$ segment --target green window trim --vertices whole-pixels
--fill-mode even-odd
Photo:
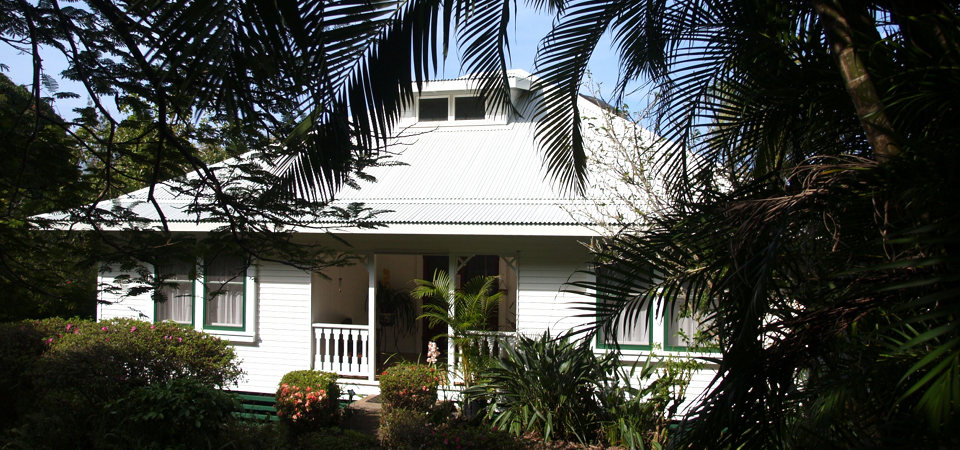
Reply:
[[[247,318],[247,281],[250,265],[246,265],[242,277],[242,293],[243,291],[241,306],[241,326],[236,326],[208,325],[207,316],[208,309],[207,286],[207,264],[204,260],[203,269],[203,280],[202,287],[203,301],[202,305],[203,311],[203,330],[235,331],[242,332],[246,332]]]
[[[191,283],[190,314],[190,320],[189,324],[190,328],[195,329],[196,327],[196,279],[190,279]],[[159,304],[154,297],[153,323],[159,323],[164,321],[158,320],[159,312]],[[153,265],[155,279],[159,279],[160,275],[157,266]],[[169,320],[180,325],[187,326],[187,323]]]
[[[601,335],[600,331],[597,332],[596,337],[596,348],[608,350],[610,349],[635,350],[652,350],[654,347],[654,335],[653,331],[654,325],[653,315],[652,311],[648,307],[647,319],[648,317],[648,344],[615,344],[606,342]],[[599,299],[597,301],[599,304]]]

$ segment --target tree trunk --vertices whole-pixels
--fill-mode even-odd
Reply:
[[[850,96],[869,143],[877,160],[884,161],[899,154],[900,148],[894,135],[892,124],[886,114],[875,85],[861,57],[857,52],[855,46],[854,31],[848,16],[849,12],[842,7],[843,0],[810,0],[824,28],[828,43],[835,58],[849,96]]]

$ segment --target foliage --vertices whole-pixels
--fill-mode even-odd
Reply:
[[[137,448],[209,448],[219,446],[224,442],[233,419],[232,414],[237,408],[237,400],[234,395],[198,381],[194,378],[177,378],[168,381],[135,388],[122,398],[111,403],[106,408],[117,423],[115,432],[106,437],[118,447]]]
[[[379,380],[383,409],[388,410],[399,408],[406,410],[426,413],[432,409],[437,400],[437,390],[441,377],[435,366],[405,363],[401,363],[386,369],[380,376]]]
[[[43,341],[43,334],[34,327],[24,323],[0,323],[0,342],[4,342],[0,349],[0,404],[6,405],[0,412],[0,423],[10,424],[16,421],[21,411],[26,410],[30,402],[30,395],[23,395],[32,391],[32,380],[30,374],[30,370],[40,357],[46,347]]]
[[[355,448],[372,449],[377,448],[379,443],[375,437],[353,430],[330,427],[302,434],[298,437],[295,445],[289,448],[302,449],[308,448],[315,449],[342,449]]]
[[[496,429],[484,424],[474,426],[454,423],[438,427],[435,433],[428,442],[426,448],[441,449],[480,449],[495,448],[507,450],[519,450],[533,447],[529,443],[520,439],[505,431]]]
[[[397,323],[393,325],[407,333],[413,332],[416,323],[416,307],[409,293],[402,290],[392,288],[384,283],[378,281],[376,291],[376,308],[378,313],[385,314],[392,314]]]
[[[29,90],[13,85],[4,77],[0,86],[0,133],[4,138],[0,154],[7,163],[0,171],[0,287],[13,295],[12,307],[0,313],[0,320],[56,314],[94,315],[96,261],[130,264],[141,261],[153,264],[172,255],[198,254],[195,235],[170,232],[168,214],[157,198],[173,197],[184,201],[197,219],[216,223],[203,246],[218,249],[241,249],[244,254],[315,270],[346,263],[350,257],[328,246],[294,240],[290,227],[326,229],[323,218],[373,228],[373,211],[358,204],[329,206],[332,189],[368,176],[362,168],[376,164],[380,155],[359,149],[349,136],[361,137],[341,121],[335,132],[309,133],[318,118],[302,107],[303,91],[318,73],[305,76],[303,58],[293,58],[280,65],[247,63],[278,57],[280,53],[248,55],[233,62],[249,67],[224,78],[225,60],[239,55],[225,48],[224,33],[250,37],[246,26],[233,21],[243,15],[255,20],[266,16],[245,7],[221,4],[206,12],[220,14],[220,20],[204,15],[193,31],[172,29],[201,17],[182,13],[193,8],[159,1],[146,6],[115,2],[67,2],[54,0],[37,3],[10,1],[0,3],[3,20],[0,43],[13,52],[32,56],[33,78]],[[143,208],[100,202],[145,186]],[[367,14],[358,25],[370,31],[369,18],[386,5],[355,6],[354,12]],[[66,61],[67,69],[54,75],[46,65],[50,58]],[[75,105],[81,95],[89,101],[60,118],[54,108]],[[287,27],[276,21],[274,30],[261,35],[263,45]],[[58,78],[79,86],[82,92],[62,91]],[[168,58],[189,48],[202,53],[184,59]],[[151,276],[131,281],[160,286]],[[80,221],[85,233],[52,231],[72,229]],[[306,196],[292,199],[293,184]],[[195,36],[176,43],[182,31]],[[314,148],[304,161],[301,151]],[[211,27],[221,30],[202,38]],[[292,82],[294,71],[304,83]],[[116,233],[118,229],[148,233]],[[320,170],[313,177],[305,171]]]
[[[600,414],[600,405],[597,400],[595,381],[605,379],[613,368],[614,359],[610,357],[596,358],[586,342],[573,342],[566,338],[556,339],[545,333],[537,339],[519,335],[515,348],[506,348],[504,357],[482,373],[481,382],[465,392],[465,396],[489,400],[488,414],[492,417],[494,426],[518,435],[528,432],[540,433],[547,442],[552,438],[574,438],[582,442],[591,441],[596,430],[592,428]]]
[[[450,415],[443,421],[431,420],[429,413],[399,408],[385,411],[381,419],[380,438],[383,446],[387,448],[408,449],[484,449],[488,448],[509,449],[521,449],[530,447],[527,443],[504,431],[499,431],[485,424],[471,425],[461,421],[451,420]]]
[[[453,283],[447,272],[437,270],[432,281],[416,279],[412,297],[423,300],[423,313],[418,317],[427,320],[430,326],[445,324],[453,330],[452,338],[459,351],[461,360],[459,369],[463,375],[463,380],[466,385],[472,384],[475,373],[487,364],[487,358],[471,333],[488,329],[489,318],[503,297],[502,293],[496,290],[497,276],[479,276],[468,281],[462,289],[454,289]],[[430,338],[434,340],[445,335]]]
[[[300,431],[311,430],[338,423],[340,418],[339,409],[340,388],[337,384],[337,374],[311,370],[300,370],[286,373],[281,380],[276,396],[276,408],[278,417]]]
[[[464,392],[466,396],[488,401],[487,414],[493,426],[518,436],[531,432],[542,436],[545,441],[573,439],[585,444],[605,440],[608,444],[642,449],[647,445],[666,442],[667,426],[685,397],[685,391],[692,372],[702,365],[690,359],[656,358],[651,354],[641,366],[625,370],[621,364],[619,354],[614,352],[596,356],[588,340],[571,340],[569,335],[555,337],[546,332],[538,338],[519,337],[516,346],[505,350],[506,356],[481,373],[482,382]]]
[[[235,382],[240,373],[232,350],[227,343],[198,332],[170,323],[153,324],[127,319],[113,319],[98,323],[89,320],[53,318],[40,321],[26,321],[4,325],[2,329],[15,335],[10,352],[3,354],[4,362],[14,362],[2,374],[0,385],[5,391],[15,386],[19,405],[18,414],[8,425],[17,425],[20,435],[15,441],[30,447],[42,444],[37,439],[44,435],[43,445],[99,446],[118,436],[133,437],[131,429],[143,426],[150,420],[168,418],[169,410],[161,410],[187,398],[191,392],[198,395],[196,409],[184,409],[201,422],[222,413],[219,393],[198,393],[201,385],[209,389],[225,387]],[[157,409],[139,411],[144,414],[126,422],[118,420],[118,408],[134,407],[128,400],[133,396],[166,398],[151,405]],[[52,437],[44,429],[58,429]],[[24,350],[22,354],[14,354],[17,348]],[[158,439],[167,439],[157,434]]]
[[[602,416],[602,406],[598,399],[599,388],[597,383],[608,378],[614,373],[617,364],[616,355],[610,354],[598,358],[593,353],[587,341],[572,341],[564,336],[555,339],[548,332],[535,339],[519,335],[515,347],[505,347],[505,356],[481,373],[481,382],[464,392],[468,397],[489,400],[488,413],[494,426],[518,435],[533,431],[543,436],[546,441],[553,439],[575,439],[581,442],[593,442],[598,431],[596,425]]]
[[[693,373],[704,365],[696,359],[672,356],[656,357],[651,352],[639,367],[635,363],[628,372],[622,366],[618,368],[617,376],[601,381],[599,398],[604,410],[603,418],[600,423],[603,438],[609,445],[633,448],[663,447],[668,443],[669,427],[676,418],[678,409],[686,397],[686,390]]]
[[[541,51],[540,77],[559,87],[557,95],[575,99],[583,69],[599,36],[610,31],[621,56],[623,82],[642,75],[651,80],[658,100],[652,119],[662,137],[655,163],[671,201],[655,217],[629,224],[596,247],[599,264],[627,266],[627,276],[649,282],[639,296],[624,292],[619,299],[619,309],[677,301],[708,320],[722,355],[718,374],[702,403],[692,411],[680,445],[736,447],[882,447],[955,445],[960,380],[956,298],[957,191],[950,175],[957,170],[956,104],[960,50],[960,11],[954,2],[760,1],[584,1],[565,5]],[[569,99],[546,113],[558,135],[577,137],[576,116]],[[594,283],[575,283],[575,290],[604,288]],[[596,328],[608,327],[616,315],[605,315]]]
[[[4,293],[4,307],[0,312],[0,322],[53,315],[93,315],[95,300],[94,267],[88,254],[96,249],[96,242],[89,234],[52,232],[44,233],[31,229],[30,217],[35,214],[76,206],[91,196],[91,189],[84,181],[78,164],[81,158],[78,149],[65,128],[65,122],[55,111],[50,101],[36,101],[28,90],[14,84],[4,73],[0,75],[0,157],[5,162],[0,169],[0,292]]]
[[[235,360],[235,353],[226,341],[168,322],[154,324],[137,320],[117,318],[100,322],[82,321],[78,324],[68,323],[61,332],[46,338],[50,346],[41,359],[35,371],[44,375],[37,380],[44,386],[74,386],[88,395],[99,388],[108,389],[119,382],[126,386],[139,386],[170,379],[189,377],[202,383],[218,387],[226,387],[235,383],[241,372]]]
[[[387,448],[419,448],[428,441],[434,431],[428,421],[426,412],[396,407],[383,409],[380,420],[379,438],[382,445]]]

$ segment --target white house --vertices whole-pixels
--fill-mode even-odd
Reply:
[[[340,373],[342,384],[358,393],[377,392],[376,376],[386,354],[424,359],[426,343],[442,330],[431,330],[419,320],[409,328],[379,319],[375,305],[378,285],[409,291],[415,278],[430,279],[437,268],[457,274],[458,283],[479,274],[500,276],[500,290],[506,295],[494,320],[502,333],[535,335],[549,329],[555,334],[591,322],[578,308],[591,301],[588,292],[581,295],[564,291],[565,283],[587,276],[577,271],[590,268],[591,257],[583,243],[605,232],[576,212],[595,201],[563,193],[548,179],[533,135],[534,125],[530,119],[491,111],[475,95],[465,79],[429,82],[403,118],[396,158],[407,165],[374,168],[378,182],[361,182],[360,189],[348,188],[338,194],[338,203],[362,202],[376,210],[388,210],[375,218],[386,226],[374,229],[343,228],[336,230],[362,258],[362,263],[327,270],[324,275],[308,273],[280,263],[256,261],[239,277],[233,276],[244,266],[230,258],[198,262],[197,279],[190,279],[191,267],[161,268],[172,276],[166,303],[155,304],[149,293],[124,297],[103,292],[97,312],[97,318],[136,317],[151,321],[174,320],[232,341],[246,373],[238,389],[272,394],[284,372],[310,368]],[[658,347],[687,355],[676,336],[676,328],[697,326],[689,320],[654,320],[620,336],[626,359],[634,359]],[[159,185],[157,196],[173,232],[202,233],[218,224],[203,223],[183,209],[189,201]],[[511,85],[517,98],[532,85],[529,73],[511,72]],[[696,396],[715,373],[709,368],[696,375],[688,392]],[[584,96],[579,102],[583,116],[601,117],[603,109]],[[135,206],[147,198],[143,189],[108,203]],[[120,272],[104,266],[99,282],[113,284]],[[205,294],[215,282],[224,294],[210,298]],[[141,208],[146,219],[157,219],[151,208]],[[317,231],[304,230],[305,239]],[[609,351],[600,343],[596,352]]]

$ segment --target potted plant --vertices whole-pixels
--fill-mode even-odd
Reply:
[[[406,291],[392,288],[382,282],[378,282],[375,300],[377,312],[377,320],[380,325],[394,327],[405,332],[411,332],[414,327],[416,316],[416,309],[414,305],[413,299]]]

